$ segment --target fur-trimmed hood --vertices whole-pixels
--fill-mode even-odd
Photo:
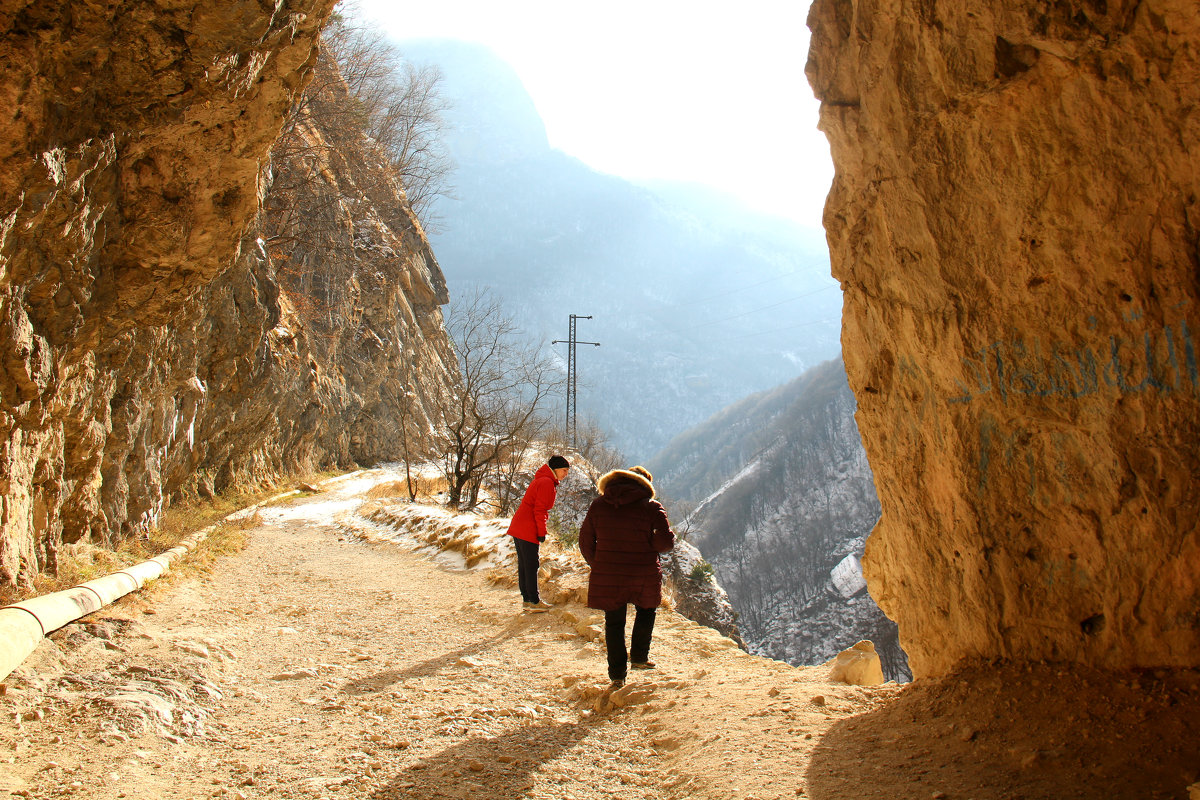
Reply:
[[[645,499],[654,499],[656,494],[653,484],[642,475],[628,470],[617,469],[604,474],[599,480],[597,486],[602,497],[609,502],[619,506]]]

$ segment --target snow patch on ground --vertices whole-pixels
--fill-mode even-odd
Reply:
[[[507,533],[508,519],[486,519],[470,514],[464,514],[440,507],[397,502],[382,504],[361,515],[368,522],[374,523],[373,532],[376,538],[403,545],[412,545],[415,549],[428,552],[444,565],[460,569],[485,569],[513,563],[516,551]]]
[[[268,507],[261,510],[260,517],[264,522],[279,524],[290,522],[328,523],[331,520],[354,511],[362,502],[357,500],[335,500],[331,500],[309,503],[301,505]]]

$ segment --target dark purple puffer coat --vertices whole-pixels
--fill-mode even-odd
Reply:
[[[588,606],[600,610],[618,610],[629,602],[640,608],[656,608],[661,602],[662,575],[657,555],[673,549],[675,536],[662,505],[653,499],[655,494],[652,484],[639,474],[623,470],[615,470],[604,475],[597,484],[602,495],[592,503],[581,527],[579,543],[581,552],[591,568],[588,591]]]

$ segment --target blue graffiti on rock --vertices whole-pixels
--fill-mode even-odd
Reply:
[[[949,398],[949,402],[964,403],[995,392],[1004,403],[1023,397],[1054,398],[1081,398],[1096,394],[1109,387],[1122,394],[1196,392],[1200,384],[1193,330],[1184,318],[1176,326],[1164,325],[1155,330],[1146,330],[1135,340],[1111,334],[1106,341],[1076,346],[1056,341],[1044,344],[1041,339],[998,341],[962,359],[965,380],[955,380],[960,393]]]

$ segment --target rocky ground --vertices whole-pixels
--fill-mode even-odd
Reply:
[[[1189,798],[1188,786],[1200,779],[1200,676],[1190,671],[1112,675],[1041,666],[979,666],[949,680],[861,687],[829,682],[829,667],[796,668],[743,653],[723,637],[671,612],[661,613],[652,654],[660,668],[636,674],[623,691],[608,690],[597,618],[561,590],[555,612],[524,616],[507,570],[484,550],[433,559],[423,541],[395,532],[381,536],[378,503],[368,503],[375,521],[364,516],[363,495],[389,475],[370,471],[330,482],[322,493],[261,510],[245,551],[220,561],[213,573],[162,592],[133,597],[54,634],[6,683],[0,703],[0,792],[30,798],[560,798],[796,798]],[[447,516],[445,540],[473,524]]]

